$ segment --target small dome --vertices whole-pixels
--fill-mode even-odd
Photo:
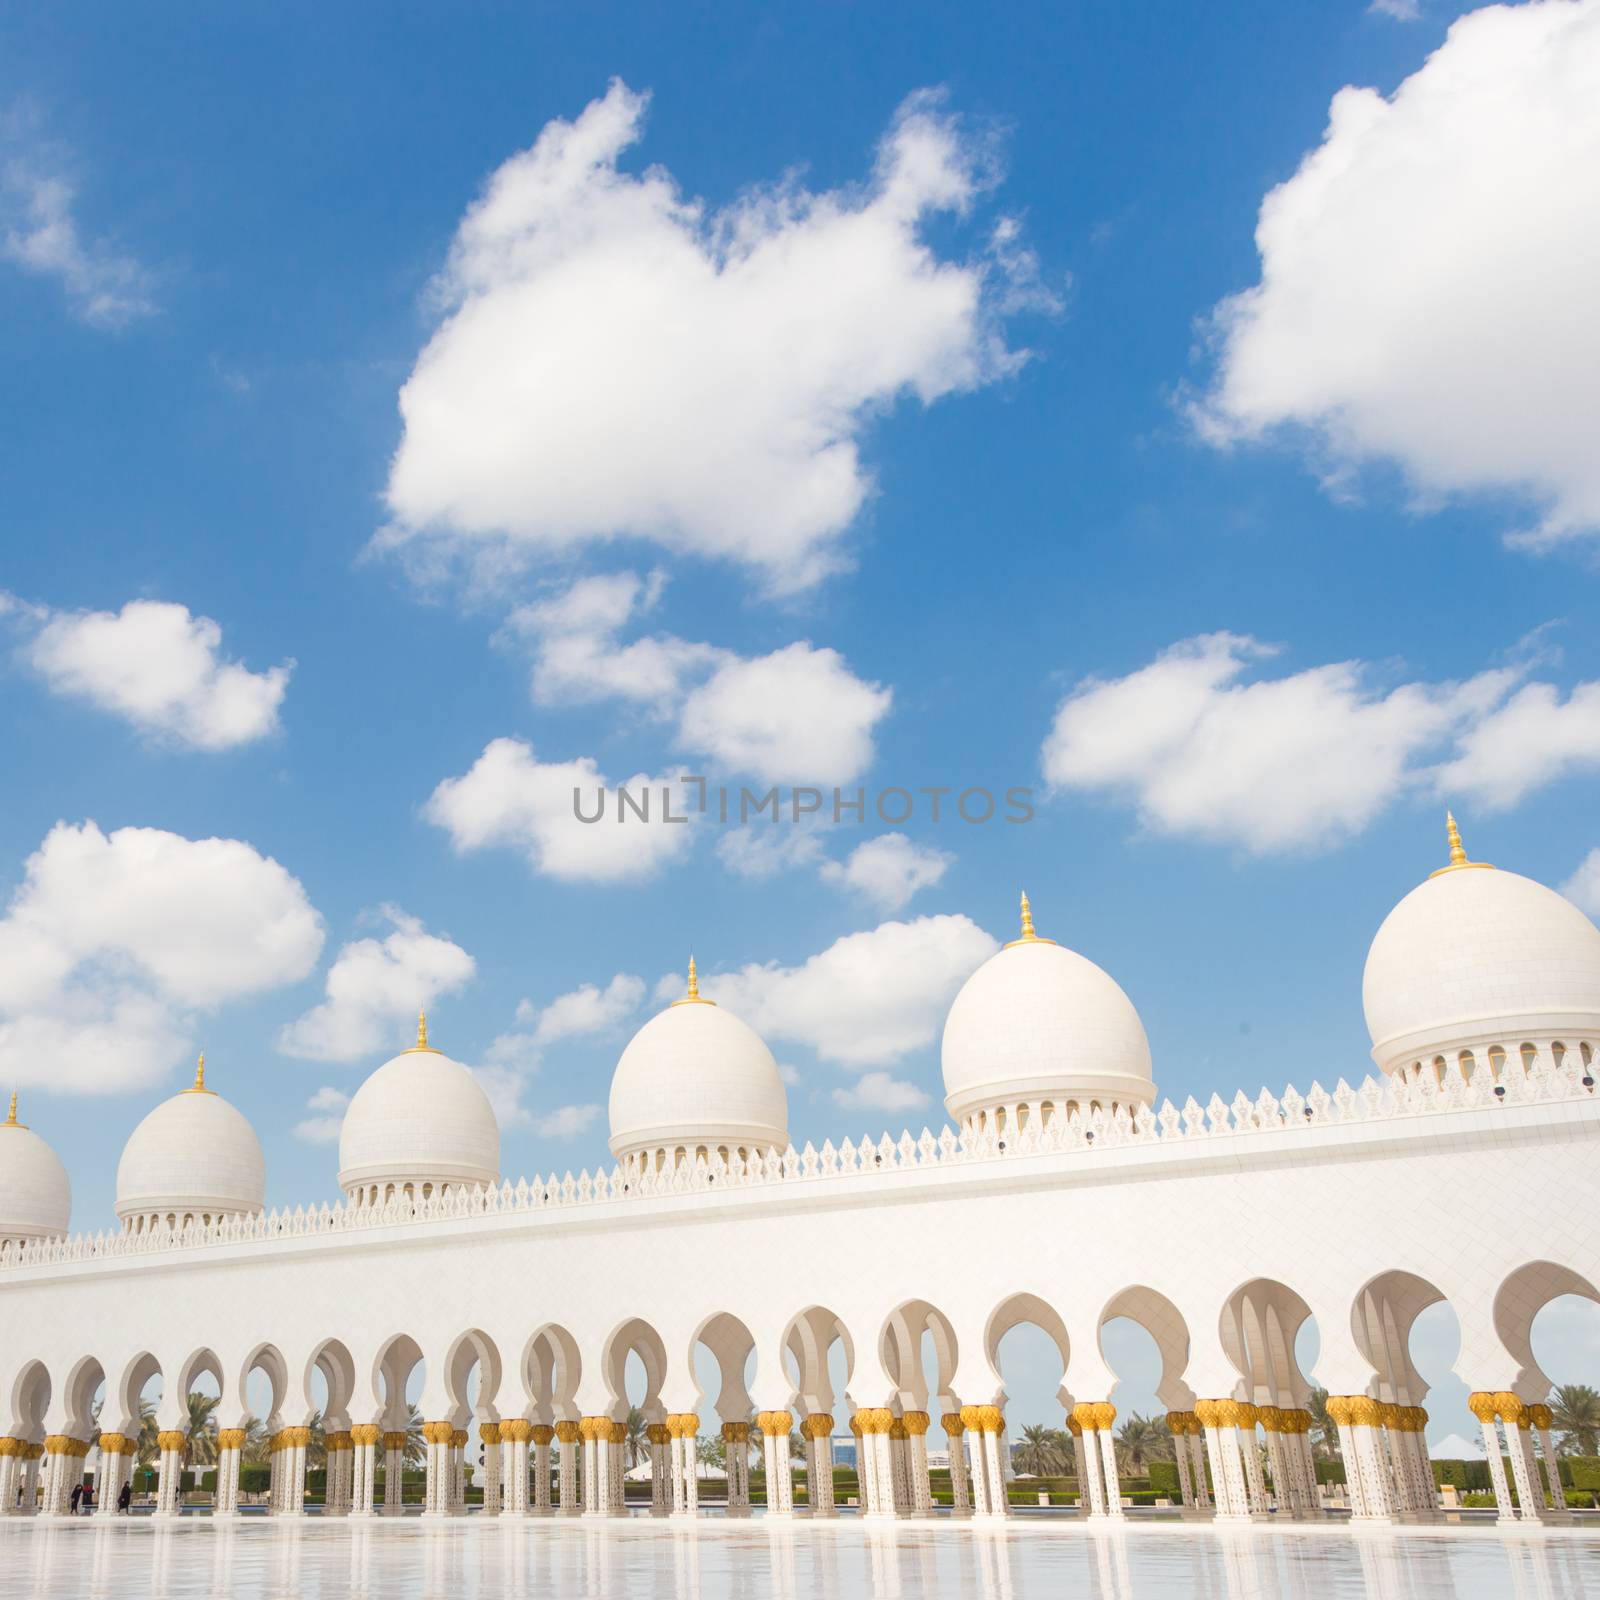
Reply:
[[[699,1150],[762,1151],[787,1148],[787,1095],[778,1066],[759,1034],[731,1013],[699,995],[694,963],[691,959],[688,994],[643,1025],[626,1046],[615,1069],[610,1092],[610,1149],[620,1159],[652,1152],[667,1160],[681,1148],[691,1159]]]
[[[340,1138],[340,1185],[350,1199],[380,1204],[403,1193],[419,1199],[437,1190],[498,1184],[499,1180],[500,1138],[497,1120],[486,1093],[470,1069],[429,1045],[425,1017],[419,1019],[418,1044],[383,1064],[366,1079],[345,1111]]]
[[[948,1113],[960,1124],[986,1109],[1077,1105],[1084,1109],[1097,1102],[1106,1108],[1148,1104],[1154,1096],[1149,1045],[1139,1015],[1124,991],[1106,972],[1085,957],[1034,933],[1026,895],[1022,897],[1022,935],[984,963],[967,981],[950,1007],[943,1035],[942,1064]]]
[[[1363,978],[1363,1003],[1375,1061],[1385,1071],[1403,1070],[1452,1052],[1498,1046],[1514,1057],[1522,1043],[1600,1041],[1600,928],[1563,896],[1532,879],[1467,860],[1452,818],[1448,820],[1452,860],[1411,891],[1384,920],[1370,947]]]
[[[265,1164],[261,1145],[250,1123],[238,1109],[204,1085],[204,1056],[200,1058],[194,1085],[157,1106],[137,1126],[124,1147],[117,1174],[116,1213],[129,1230],[169,1223],[178,1226],[219,1216],[260,1213],[265,1204]]]
[[[0,1247],[11,1242],[63,1236],[68,1230],[71,1205],[70,1183],[65,1168],[51,1146],[28,1127],[17,1122],[17,1097],[13,1092],[8,1119],[0,1125]]]

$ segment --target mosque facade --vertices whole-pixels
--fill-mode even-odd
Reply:
[[[92,1469],[108,1516],[133,1463],[145,1387],[160,1377],[158,1517],[178,1514],[189,1392],[205,1373],[220,1392],[216,1518],[236,1517],[250,1386],[271,1390],[272,1513],[304,1516],[309,1414],[323,1410],[328,1515],[397,1515],[408,1391],[425,1419],[427,1516],[461,1515],[468,1464],[482,1459],[483,1516],[619,1516],[630,1357],[645,1374],[653,1515],[698,1516],[700,1438],[762,1439],[768,1517],[831,1517],[834,1437],[856,1435],[863,1518],[932,1515],[928,1450],[948,1448],[954,1516],[983,1527],[1007,1516],[1008,1418],[998,1347],[1012,1327],[1031,1322],[1055,1342],[1085,1515],[1110,1522],[1124,1515],[1114,1448],[1117,1377],[1100,1348],[1104,1323],[1129,1317],[1155,1340],[1186,1517],[1234,1523],[1321,1518],[1306,1405],[1313,1384],[1327,1390],[1357,1523],[1423,1523],[1439,1515],[1423,1434],[1427,1393],[1407,1344],[1418,1313],[1445,1299],[1462,1328],[1457,1370],[1483,1434],[1502,1521],[1565,1521],[1549,1434],[1549,1383],[1531,1349],[1533,1319],[1557,1295],[1600,1297],[1600,1117],[1592,1066],[1600,1041],[1600,929],[1554,890],[1467,858],[1452,822],[1450,860],[1397,904],[1371,943],[1362,989],[1376,1072],[1359,1083],[1160,1104],[1140,1014],[1111,975],[1035,930],[1025,898],[1020,934],[974,973],[952,1003],[942,1041],[947,1127],[794,1149],[779,1066],[755,1030],[700,993],[692,962],[685,996],[643,1025],[618,1059],[609,1101],[613,1166],[575,1176],[508,1178],[493,1109],[473,1074],[418,1033],[417,1044],[374,1071],[346,1108],[340,1143],[340,1202],[266,1211],[264,1157],[250,1122],[203,1078],[153,1110],[130,1136],[117,1175],[116,1227],[72,1234],[67,1173],[49,1145],[12,1112],[0,1136],[0,1516],[65,1514],[72,1484]],[[726,1488],[729,1515],[751,1510],[749,1479],[736,1463]],[[1310,1317],[1320,1337],[1313,1371],[1300,1370],[1295,1338]],[[717,1392],[702,1392],[693,1352],[714,1357]]]

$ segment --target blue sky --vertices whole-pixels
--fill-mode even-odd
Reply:
[[[938,1121],[937,1028],[950,995],[1031,893],[1040,927],[1107,967],[1143,1013],[1162,1091],[1178,1099],[1367,1071],[1359,982],[1367,943],[1389,907],[1443,857],[1442,809],[1454,804],[1473,852],[1600,903],[1593,801],[1600,737],[1595,591],[1594,221],[1569,205],[1600,139],[1575,63],[1600,52],[1594,4],[1560,3],[1470,16],[1437,6],[1033,8],[803,6],[741,13],[629,7],[261,8],[12,13],[0,62],[0,470],[6,531],[0,876],[15,899],[1,936],[0,1045],[27,1114],[69,1163],[78,1227],[110,1222],[115,1158],[130,1127],[207,1052],[213,1081],[260,1129],[274,1203],[333,1197],[337,1105],[430,1008],[435,1043],[491,1074],[509,1174],[601,1161],[610,1065],[689,953],[788,1066],[797,1141]],[[797,829],[578,830],[562,814],[569,762],[612,778],[703,771],[713,783],[1033,788],[1034,821]],[[1569,113],[1570,149],[1541,148],[1537,108]]]

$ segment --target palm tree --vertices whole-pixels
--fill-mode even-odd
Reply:
[[[630,1468],[637,1465],[647,1452],[649,1421],[637,1407],[630,1406],[625,1421],[625,1444],[627,1464]]]
[[[214,1466],[217,1459],[217,1426],[214,1414],[220,1404],[220,1397],[190,1391],[187,1397],[187,1416],[184,1430],[187,1438],[186,1453],[190,1465]]]
[[[247,1415],[243,1427],[246,1437],[241,1452],[241,1462],[249,1464],[265,1464],[269,1455],[268,1448],[269,1436],[266,1423],[253,1415]]]
[[[1116,1454],[1121,1469],[1135,1476],[1141,1475],[1152,1461],[1173,1459],[1172,1437],[1164,1422],[1134,1411],[1125,1419],[1115,1437]]]
[[[424,1420],[416,1405],[408,1404],[404,1431],[407,1437],[403,1452],[403,1467],[421,1468],[426,1459],[426,1444],[423,1434]]]
[[[1600,1391],[1587,1385],[1572,1384],[1556,1387],[1552,1396],[1553,1426],[1560,1448],[1573,1455],[1593,1456],[1600,1452]]]
[[[306,1464],[308,1468],[322,1468],[326,1466],[326,1456],[325,1433],[322,1409],[314,1409],[308,1416],[306,1425],[311,1430],[311,1439],[306,1448]]]
[[[139,1428],[137,1438],[136,1461],[139,1468],[146,1468],[156,1461],[160,1453],[157,1437],[159,1430],[155,1403],[146,1398],[141,1398],[139,1402]]]
[[[1313,1454],[1324,1459],[1334,1459],[1339,1453],[1337,1426],[1327,1412],[1328,1390],[1319,1387],[1310,1389],[1305,1406],[1312,1420]]]
[[[1067,1471],[1067,1462],[1055,1441],[1055,1431],[1042,1424],[1033,1424],[1023,1428],[1020,1442],[1013,1449],[1013,1465],[1020,1475],[1041,1477],[1058,1476]]]

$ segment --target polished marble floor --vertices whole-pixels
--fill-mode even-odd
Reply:
[[[944,1525],[869,1527],[847,1518],[829,1526],[709,1520],[686,1528],[640,1518],[600,1525],[561,1523],[286,1522],[252,1518],[232,1526],[194,1517],[166,1527],[148,1521],[0,1522],[0,1596],[42,1600],[288,1600],[459,1600],[524,1595],[546,1600],[611,1600],[634,1596],[678,1600],[866,1600],[867,1596],[912,1600],[1323,1600],[1571,1600],[1600,1595],[1600,1529],[1501,1538],[1489,1527],[1355,1533],[1347,1527],[1226,1530],[1140,1521],[1106,1534],[1069,1522],[1023,1522],[998,1533]]]

